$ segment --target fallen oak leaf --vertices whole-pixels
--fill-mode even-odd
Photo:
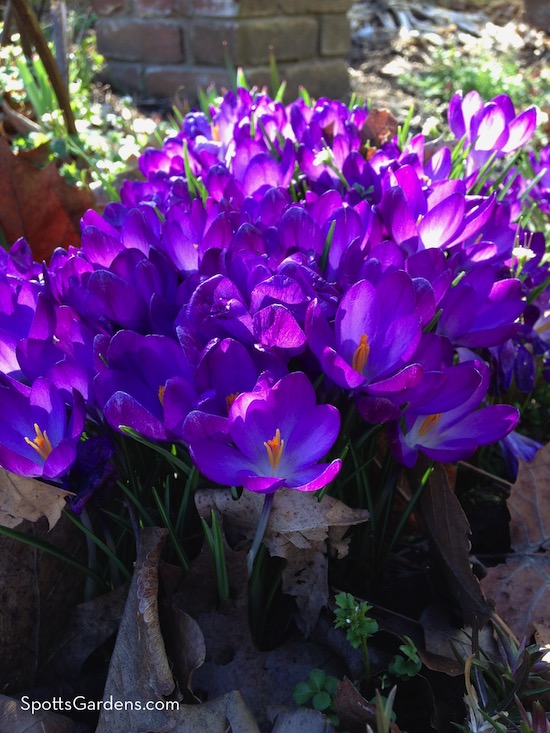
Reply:
[[[317,622],[321,610],[329,601],[327,553],[331,552],[339,558],[344,557],[348,548],[344,535],[351,526],[368,521],[370,515],[366,510],[350,508],[342,502],[327,495],[320,501],[309,493],[280,488],[275,494],[268,524],[263,537],[263,542],[272,556],[282,557],[287,561],[282,574],[283,592],[295,597],[300,613],[296,620],[303,633],[308,636]],[[214,508],[222,515],[227,538],[237,535],[248,542],[254,537],[262,510],[264,496],[253,492],[244,492],[238,501],[233,500],[230,490],[209,490],[204,489],[195,493],[195,501],[199,514],[207,520]]]
[[[10,528],[16,527],[24,520],[35,522],[42,516],[46,516],[50,530],[59,521],[62,511],[66,504],[66,497],[73,494],[35,479],[20,476],[0,468],[0,525]]]
[[[387,142],[397,134],[398,128],[398,122],[392,114],[386,109],[380,109],[374,108],[370,110],[366,120],[361,130],[361,140],[363,145],[367,144],[371,145],[375,148],[379,148],[383,144]]]
[[[57,646],[52,652],[45,666],[45,675],[51,679],[74,679],[78,677],[84,663],[93,652],[115,633],[119,626],[128,592],[128,583],[107,593],[80,604],[76,607]]]
[[[0,137],[0,227],[6,240],[10,245],[22,236],[28,241],[36,261],[48,260],[55,247],[79,246],[80,240],[80,219],[87,209],[95,207],[95,200],[90,190],[69,185],[62,177],[53,162],[42,168],[38,168],[26,159],[13,153],[5,137]]]
[[[111,705],[102,705],[96,733],[205,733],[225,733],[228,729],[245,733],[259,733],[259,729],[238,691],[233,691],[201,705],[182,705],[172,698],[170,707],[165,704],[167,695],[175,696],[175,681],[171,673],[158,615],[158,575],[160,554],[168,532],[164,529],[150,527],[142,530],[139,536],[138,551],[134,574],[111,662],[104,693],[104,703],[111,701]],[[198,627],[194,623],[191,630],[195,633]]]
[[[487,569],[487,574],[481,582],[487,596],[493,599],[497,612],[520,639],[531,636],[536,629],[541,643],[550,643],[550,558],[547,552],[550,548],[550,495],[548,491],[548,478],[550,466],[550,443],[539,450],[532,462],[519,461],[518,475],[507,502],[510,513],[510,532],[512,548],[515,554],[508,557],[505,563]]]
[[[520,460],[517,478],[512,488],[507,503],[510,514],[510,529],[511,545],[515,552],[536,552],[540,550],[550,550],[550,498],[549,485],[550,465],[550,443],[538,451],[532,462]]]
[[[195,673],[193,679],[194,689],[210,700],[227,694],[237,687],[247,706],[252,712],[261,730],[269,730],[275,716],[294,707],[293,692],[296,684],[306,679],[312,668],[322,667],[331,675],[341,677],[345,670],[340,660],[329,652],[325,643],[306,640],[296,632],[269,651],[259,650],[252,637],[249,621],[248,584],[246,550],[233,551],[224,542],[229,584],[231,591],[230,599],[220,603],[216,590],[216,574],[208,548],[204,546],[199,556],[195,558],[182,586],[179,596],[183,608],[194,617],[202,630],[208,654],[204,664]],[[303,730],[298,727],[289,730]]]

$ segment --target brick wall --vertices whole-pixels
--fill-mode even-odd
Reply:
[[[350,48],[350,32],[347,14],[353,0],[91,0],[99,19],[96,26],[98,49],[106,58],[105,77],[115,88],[137,94],[142,98],[172,98],[176,92],[193,100],[197,86],[207,87],[211,82],[220,87],[228,84],[227,62],[243,67],[249,83],[261,85],[270,83],[269,56],[271,50],[276,58],[280,78],[287,80],[287,97],[295,97],[301,84],[313,95],[343,98],[349,90],[347,59]]]

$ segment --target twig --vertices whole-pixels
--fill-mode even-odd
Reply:
[[[74,115],[70,103],[70,99],[67,87],[64,83],[59,69],[42,32],[35,13],[27,0],[12,0],[13,6],[28,38],[34,46],[46,70],[65,120],[67,131],[70,136],[77,136],[77,132]]]

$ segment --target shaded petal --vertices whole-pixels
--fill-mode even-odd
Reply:
[[[218,484],[233,486],[243,486],[243,476],[250,477],[256,475],[253,465],[238,449],[228,444],[211,440],[199,440],[192,443],[189,447],[190,454],[196,466],[205,477]]]

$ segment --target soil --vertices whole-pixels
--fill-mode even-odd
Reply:
[[[352,49],[350,59],[350,83],[352,92],[375,108],[386,108],[400,121],[404,120],[412,104],[415,111],[413,124],[420,125],[434,112],[443,110],[455,88],[451,78],[445,91],[445,98],[425,100],[407,81],[407,76],[424,75],[433,69],[435,49],[440,46],[459,49],[463,67],[476,64],[476,50],[482,47],[487,48],[497,56],[501,51],[513,53],[525,79],[550,63],[550,35],[523,22],[523,8],[521,2],[452,2],[452,10],[443,3],[396,2],[386,3],[381,0],[360,0],[353,5],[350,15],[352,34]]]

